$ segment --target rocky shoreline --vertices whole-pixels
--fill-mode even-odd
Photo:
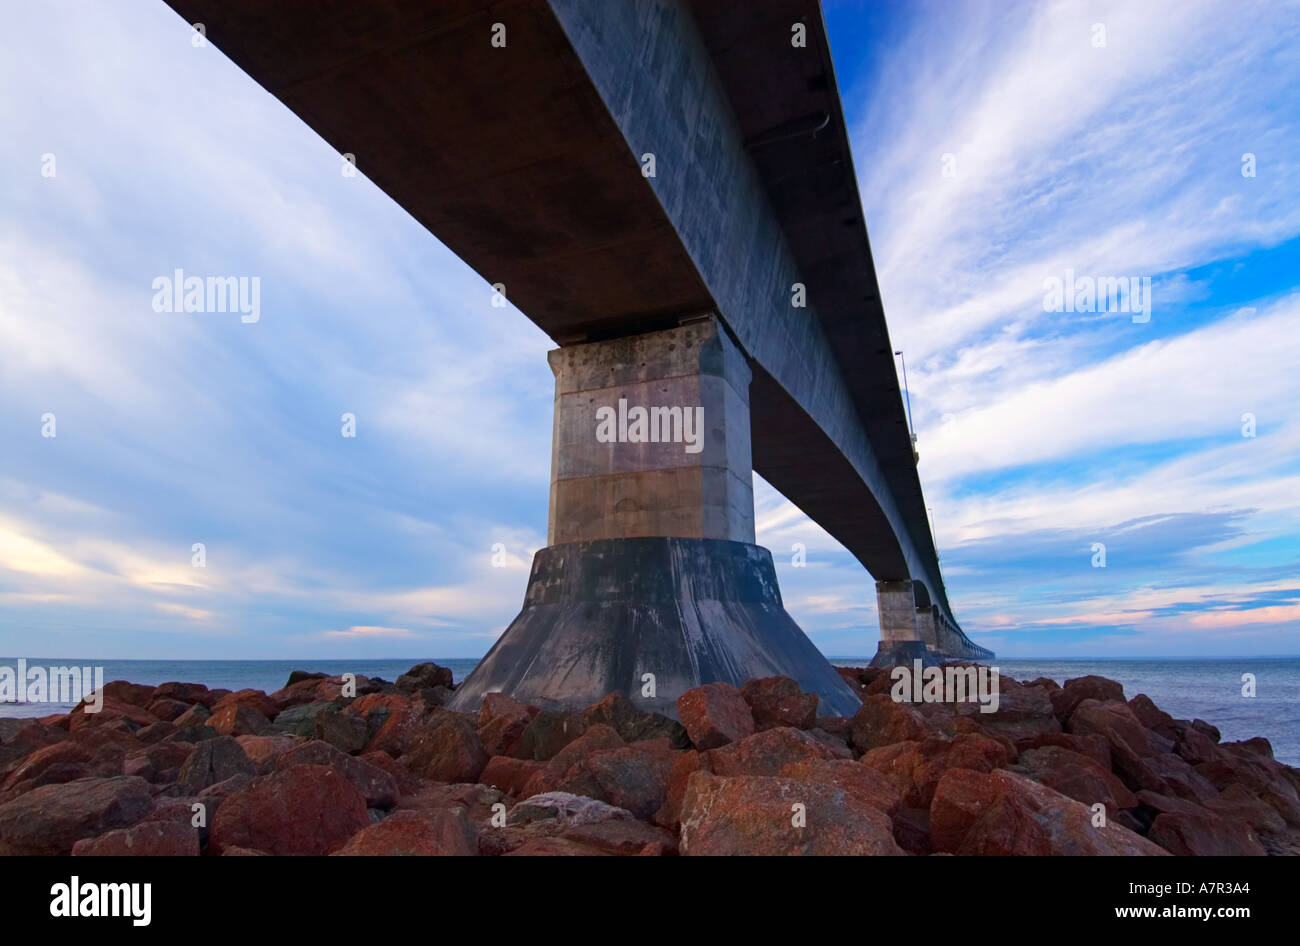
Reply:
[[[0,854],[11,855],[863,855],[1255,855],[1300,853],[1300,770],[1276,762],[1265,738],[1225,744],[1214,725],[1169,717],[1142,694],[1127,700],[1119,683],[1096,676],[1020,683],[1001,675],[996,713],[964,701],[897,702],[887,670],[838,668],[864,702],[854,717],[817,716],[818,698],[781,677],[698,687],[677,700],[678,720],[646,712],[616,693],[579,712],[549,712],[491,693],[475,715],[443,708],[454,688],[450,670],[426,662],[394,681],[296,671],[278,692],[213,690],[196,683],[106,684],[101,712],[0,720]]]

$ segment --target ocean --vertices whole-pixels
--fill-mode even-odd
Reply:
[[[995,662],[1000,671],[1022,682],[1045,676],[1060,682],[1093,673],[1122,683],[1127,698],[1144,692],[1157,706],[1177,718],[1202,718],[1220,729],[1224,742],[1263,736],[1271,741],[1277,760],[1300,767],[1300,658],[1131,659],[1001,660]],[[417,663],[430,659],[450,669],[458,682],[478,663],[474,658],[402,658],[375,660],[80,660],[28,657],[27,666],[103,666],[105,681],[120,680],[154,685],[170,681],[195,682],[233,690],[253,688],[270,692],[283,687],[291,670],[321,671],[332,675],[348,672],[391,681]],[[26,704],[0,703],[0,716],[43,716],[72,709],[69,704]],[[870,658],[833,657],[831,662],[843,666],[865,666]],[[1255,676],[1255,697],[1244,697],[1242,675],[1249,672]],[[17,667],[16,658],[0,658],[0,666]]]

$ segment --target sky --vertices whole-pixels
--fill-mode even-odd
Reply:
[[[482,655],[519,610],[533,552],[545,544],[553,389],[548,338],[513,306],[493,307],[491,288],[300,121],[159,2],[92,4],[55,0],[8,9],[0,51],[0,481],[0,654],[78,658],[467,657]],[[951,605],[968,636],[1006,658],[1300,654],[1300,5],[1293,3],[827,3],[825,14],[890,333],[905,359],[923,483]],[[787,609],[828,656],[871,655],[879,638],[873,582],[860,563],[757,477],[757,540],[773,552]],[[154,280],[175,272],[259,278],[259,314],[156,312]],[[1059,311],[1044,302],[1050,280],[1085,277],[1149,279],[1149,312]],[[806,567],[791,564],[794,543],[806,545]],[[354,416],[356,437],[341,436],[345,413]]]

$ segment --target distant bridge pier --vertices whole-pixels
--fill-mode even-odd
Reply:
[[[548,547],[536,553],[522,611],[457,690],[451,708],[474,710],[487,692],[505,692],[522,701],[550,709],[578,709],[618,691],[643,708],[674,715],[676,697],[703,682],[725,681],[738,686],[751,678],[785,674],[821,698],[819,713],[852,715],[860,701],[784,609],[770,552],[754,543],[749,387],[752,369],[717,317],[706,316],[666,330],[564,346],[547,356],[556,378]]]
[[[915,601],[912,580],[880,581],[876,582],[880,635],[877,652],[870,665],[874,667],[911,666],[914,660],[920,659],[926,666],[935,663],[934,655],[922,635],[922,623],[919,619],[920,613]]]

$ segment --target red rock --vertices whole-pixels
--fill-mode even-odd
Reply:
[[[357,757],[362,761],[386,772],[392,776],[400,794],[407,794],[418,789],[422,785],[424,780],[410,773],[408,769],[400,762],[383,752],[366,752]]]
[[[200,701],[209,689],[203,684],[172,682],[167,682],[154,688],[153,695],[154,700],[165,699],[175,700],[188,704]]]
[[[1163,813],[1156,818],[1148,833],[1148,839],[1174,854],[1184,856],[1265,856],[1266,852],[1251,827],[1244,822],[1226,819],[1215,814],[1203,814],[1196,816],[1179,813]]]
[[[469,716],[442,709],[434,708],[413,737],[405,756],[406,765],[415,774],[439,781],[450,782],[476,782],[489,759]]]
[[[228,736],[219,736],[197,743],[181,767],[177,782],[178,787],[182,794],[194,795],[208,787],[224,781],[237,774],[254,775],[256,768],[235,739]]]
[[[754,734],[755,722],[749,706],[741,691],[727,683],[717,682],[702,685],[687,691],[677,698],[676,704],[679,717],[686,729],[689,739],[697,749],[705,750],[719,747]]]
[[[172,721],[183,714],[190,708],[190,704],[178,700],[162,698],[153,700],[147,707],[147,711],[159,720]]]
[[[674,834],[637,820],[625,819],[608,819],[597,822],[567,827],[561,832],[561,837],[610,854],[621,855],[639,855],[645,853],[646,848],[653,845],[657,855],[675,854],[677,850],[677,841]]]
[[[490,693],[485,696],[478,714],[477,730],[486,751],[491,755],[513,755],[517,752],[523,733],[538,711],[535,707],[528,706],[503,693]]]
[[[986,773],[953,767],[940,778],[930,808],[933,849],[956,854],[1161,855],[1168,852],[1110,820],[1104,828],[1092,827],[1093,812],[1081,803],[1021,775],[1001,769]]]
[[[1252,796],[1250,792],[1240,785],[1233,785],[1226,789],[1217,797],[1205,801],[1204,806],[1223,818],[1240,821],[1250,825],[1257,832],[1271,832],[1280,833],[1286,831],[1287,822],[1276,809],[1265,801]]]
[[[680,853],[692,856],[723,855],[903,855],[894,839],[890,818],[842,789],[830,785],[768,776],[720,777],[697,771],[690,776],[682,807]],[[803,826],[795,826],[801,816]]]
[[[250,761],[259,766],[272,762],[279,756],[295,748],[299,743],[298,739],[285,735],[257,735],[247,734],[237,736],[236,740]]]
[[[233,706],[240,706],[252,708],[265,717],[272,719],[280,712],[281,708],[272,698],[260,690],[248,688],[227,694],[210,707],[215,716],[227,708]]]
[[[1139,694],[1127,702],[1130,708],[1138,720],[1148,729],[1168,739],[1177,739],[1179,727],[1171,715],[1159,709],[1149,697],[1144,694]]]
[[[529,840],[517,847],[500,856],[609,856],[604,852],[580,843],[560,837],[543,837]]]
[[[1138,800],[1122,781],[1091,758],[1061,747],[1047,746],[1023,752],[1011,769],[1088,806],[1098,803],[1104,804],[1109,816],[1113,818],[1120,810],[1134,807]]]
[[[1030,739],[1018,742],[1016,746],[1019,752],[1047,746],[1057,746],[1089,757],[1105,770],[1110,771],[1112,766],[1110,745],[1104,736],[1096,734],[1079,735],[1066,733],[1040,735]]]
[[[642,741],[628,746],[591,753],[569,769],[562,784],[562,790],[599,799],[632,812],[638,818],[649,820],[665,803],[668,777],[673,765],[673,751],[667,737],[658,739]]]
[[[926,856],[933,853],[930,838],[930,815],[927,809],[904,808],[900,807],[891,814],[895,839],[899,846],[907,853],[918,856]]]
[[[60,855],[70,853],[76,841],[136,823],[146,815],[152,806],[152,794],[147,782],[136,777],[117,776],[108,778],[89,778],[71,782],[38,787],[0,806],[0,855]]]
[[[920,808],[929,807],[937,785],[945,772],[954,767],[986,772],[1008,764],[1008,756],[1005,747],[995,740],[973,734],[962,734],[951,740],[932,738],[922,742],[912,741],[873,749],[863,755],[861,764],[875,769],[891,783],[902,797],[906,806]]]
[[[593,752],[624,747],[625,742],[612,728],[604,724],[596,724],[591,726],[580,736],[568,744],[552,757],[546,767],[551,771],[562,774],[575,764]]]
[[[315,716],[313,738],[330,744],[347,754],[359,753],[365,748],[369,738],[367,720],[358,714],[343,710],[341,711],[322,711]]]
[[[366,747],[366,751],[383,751],[394,757],[400,757],[406,753],[417,738],[425,719],[425,709],[422,704],[404,697],[379,694],[362,699],[376,701],[367,705],[365,712],[368,723],[380,715],[384,719]]]
[[[183,713],[171,721],[178,728],[183,728],[206,725],[208,720],[211,716],[211,711],[202,703],[196,702]]]
[[[216,854],[229,846],[243,847],[278,855],[322,855],[340,849],[354,834],[371,824],[364,798],[345,777],[325,766],[300,765],[289,767],[255,780],[246,788],[226,798],[211,820],[210,846]]]
[[[251,706],[244,704],[222,702],[205,723],[220,734],[228,736],[257,735],[265,733],[270,727],[270,720],[262,713]]]
[[[398,689],[412,692],[422,689],[438,687],[451,687],[453,683],[453,672],[448,668],[442,667],[432,662],[426,662],[414,666],[404,674],[400,675],[395,682]]]
[[[14,769],[10,773],[3,783],[5,793],[25,784],[32,788],[52,782],[70,781],[73,779],[55,777],[48,780],[42,779],[42,775],[48,770],[63,767],[79,766],[84,770],[90,762],[91,753],[87,747],[76,741],[67,740],[44,747],[33,752]]]
[[[984,713],[978,704],[963,704],[960,709],[970,712],[970,716],[993,737],[1004,737],[1014,744],[1044,736],[1049,736],[1061,733],[1061,725],[1054,713],[1050,693],[1046,688],[1015,685],[1005,689],[1000,682],[998,709],[993,713]]]
[[[703,753],[708,769],[721,776],[744,775],[757,775],[776,776],[785,766],[795,762],[836,758],[832,750],[808,734],[792,727],[781,727],[760,732],[734,743]]]
[[[1145,758],[1157,754],[1146,729],[1125,702],[1116,701],[1102,702],[1091,699],[1084,699],[1077,706],[1065,724],[1067,731],[1077,734],[1095,733],[1106,737],[1113,749],[1120,741],[1139,756]]]
[[[887,695],[876,694],[864,697],[862,704],[852,719],[852,742],[860,751],[912,740],[922,740],[938,734],[936,727],[909,705],[895,702]]]
[[[1215,786],[1199,773],[1186,761],[1174,754],[1158,754],[1143,760],[1145,764],[1169,789],[1173,793],[1180,797],[1204,802],[1219,795]]]
[[[280,711],[294,707],[319,701],[316,694],[321,678],[314,676],[304,679],[294,681],[279,690],[269,694],[269,698]]]
[[[1274,759],[1273,749],[1269,740],[1263,737],[1253,737],[1253,738],[1237,742],[1222,743],[1221,747],[1225,749],[1239,749],[1270,759]]]
[[[222,851],[222,856],[270,856],[266,852],[235,846],[229,846]]]
[[[675,831],[679,828],[681,806],[690,774],[699,770],[710,771],[703,754],[695,750],[685,750],[674,753],[672,765],[665,783],[665,802],[651,819],[656,825]]]
[[[171,722],[161,720],[140,729],[134,734],[136,739],[143,745],[151,745],[163,741],[177,732],[177,727]]]
[[[398,786],[393,776],[383,769],[355,757],[350,756],[324,741],[315,740],[300,745],[278,756],[275,761],[276,769],[283,771],[295,766],[326,766],[343,776],[364,798],[368,806],[383,808],[391,806],[398,799]]]
[[[200,852],[199,831],[176,821],[148,821],[128,828],[116,829],[96,837],[79,840],[74,845],[71,853],[76,856],[198,856]]]
[[[563,748],[581,735],[589,725],[581,714],[541,711],[532,720],[522,735],[517,753],[519,757],[541,761],[548,761]]]
[[[797,780],[815,782],[843,790],[865,804],[892,816],[902,805],[902,796],[892,783],[883,775],[868,765],[849,760],[834,759],[795,762],[782,768],[778,776]]]
[[[155,717],[142,707],[106,696],[99,711],[92,711],[84,701],[75,708],[68,716],[68,729],[72,734],[87,728],[101,726],[123,720],[128,721],[136,728],[148,725],[156,721]]]
[[[123,770],[125,775],[136,775],[152,782],[166,781],[163,777],[166,773],[176,773],[188,758],[193,748],[191,744],[183,742],[168,742],[153,745],[126,757]]]
[[[751,710],[755,726],[760,729],[789,726],[799,729],[810,729],[814,725],[819,698],[815,693],[804,693],[793,679],[781,676],[747,680],[740,691]]]
[[[500,802],[503,796],[501,791],[479,783],[445,784],[426,784],[419,794],[403,796],[398,804],[402,809],[465,807],[472,823],[486,822],[493,812],[493,806]]]
[[[469,821],[463,808],[398,811],[358,832],[337,852],[336,856],[469,856],[478,854],[477,830]]]
[[[479,777],[480,783],[497,788],[508,795],[524,797],[521,793],[532,777],[546,769],[546,763],[503,756],[492,756]]]
[[[582,715],[588,725],[603,724],[612,727],[626,743],[631,743],[659,738],[668,738],[673,748],[688,748],[689,742],[684,726],[679,722],[661,714],[642,710],[624,695],[615,692],[610,694],[583,710]]]
[[[1064,725],[1069,719],[1079,704],[1087,698],[1101,702],[1121,702],[1125,700],[1122,685],[1118,683],[1099,676],[1089,675],[1083,677],[1067,680],[1063,688],[1050,694],[1052,705],[1058,720]]]
[[[106,697],[144,709],[148,707],[153,698],[154,687],[145,685],[132,684],[126,681],[111,681],[103,686],[103,691]]]

